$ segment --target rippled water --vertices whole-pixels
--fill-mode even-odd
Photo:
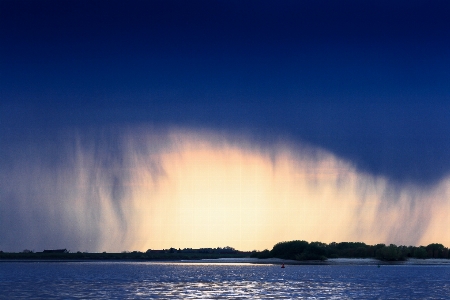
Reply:
[[[418,266],[412,265],[378,266],[287,266],[284,270],[277,265],[165,263],[117,262],[1,262],[0,267],[0,299],[142,299],[158,298],[163,299],[383,299],[448,299],[450,295],[450,266]]]

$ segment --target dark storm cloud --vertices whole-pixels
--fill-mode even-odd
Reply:
[[[315,144],[351,161],[361,170],[402,182],[435,183],[450,171],[450,121],[448,117],[450,94],[450,23],[448,19],[450,3],[442,1],[270,1],[0,1],[0,57],[1,137],[6,141],[18,140],[30,128],[41,128],[43,135],[48,135],[48,129],[116,124],[148,123],[163,127],[173,125],[250,132],[260,143],[270,143],[279,136]],[[119,200],[121,193],[117,187],[115,194]]]

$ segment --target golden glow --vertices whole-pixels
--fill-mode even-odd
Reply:
[[[93,151],[79,146],[76,151],[75,168],[59,173],[58,196],[61,201],[52,205],[54,210],[61,215],[72,231],[88,237],[79,250],[110,251],[159,249],[172,247],[181,248],[219,247],[230,246],[240,250],[269,249],[277,242],[296,239],[321,242],[360,241],[372,244],[378,243],[415,245],[437,242],[450,246],[449,213],[450,180],[446,179],[434,187],[426,190],[413,186],[394,186],[385,179],[357,172],[351,165],[320,149],[283,145],[260,147],[239,141],[222,138],[210,132],[173,131],[163,138],[141,131],[124,133],[121,146],[123,163],[103,166],[97,162]],[[115,174],[120,177],[123,187],[119,199],[115,199],[111,177]]]

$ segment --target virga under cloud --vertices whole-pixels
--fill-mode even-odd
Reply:
[[[0,172],[3,187],[0,196],[2,208],[0,226],[9,230],[1,230],[2,249],[18,251],[31,245],[37,249],[49,247],[92,251],[181,247],[203,247],[232,245],[243,250],[269,248],[280,240],[301,239],[327,241],[357,240],[369,243],[390,242],[405,244],[431,243],[434,239],[448,244],[448,210],[449,178],[432,188],[424,189],[413,186],[398,186],[390,184],[386,178],[360,173],[349,163],[338,159],[329,152],[315,148],[280,143],[269,148],[247,143],[242,137],[234,138],[209,132],[197,132],[174,129],[164,134],[142,127],[118,131],[100,131],[86,136],[68,132],[56,143],[28,144],[32,149],[15,149],[23,154],[11,154],[17,158],[25,154],[23,159],[16,159],[13,168]],[[47,160],[54,155],[60,157],[55,160]]]

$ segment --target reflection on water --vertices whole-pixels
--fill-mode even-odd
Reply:
[[[0,264],[0,299],[149,299],[153,298],[170,299],[356,299],[397,299],[401,298],[420,299],[446,299],[450,293],[450,266],[383,266],[379,269],[375,266],[287,266],[284,270],[276,265],[226,264],[137,263],[133,262],[4,262]]]

